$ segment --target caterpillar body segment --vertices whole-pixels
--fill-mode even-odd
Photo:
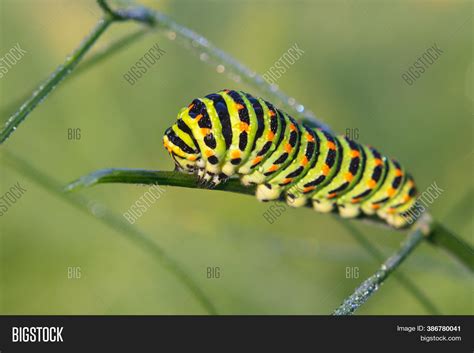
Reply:
[[[239,91],[225,90],[195,100],[179,112],[177,122],[165,132],[163,143],[173,159],[178,170],[189,173],[196,173],[203,182],[211,188],[234,175],[238,175],[244,185],[256,185],[256,197],[262,201],[276,200],[284,195],[288,204],[294,208],[310,204],[319,212],[330,212],[336,210],[344,217],[351,218],[363,215],[376,215],[398,229],[411,223],[410,210],[415,205],[416,189],[413,178],[407,174],[399,163],[384,156],[373,147],[365,146],[342,136],[333,136],[327,132],[298,123],[290,116],[264,100]]]

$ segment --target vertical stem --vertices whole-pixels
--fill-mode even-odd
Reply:
[[[49,77],[13,115],[9,118],[4,127],[0,132],[0,144],[2,144],[17,128],[34,108],[44,100],[48,95],[62,80],[68,76],[77,65],[84,55],[88,51],[101,35],[113,21],[112,17],[106,16],[100,20],[96,26],[89,35],[72,54],[66,58],[65,62],[56,69]]]

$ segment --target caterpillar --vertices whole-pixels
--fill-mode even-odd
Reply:
[[[163,143],[173,160],[177,171],[197,174],[200,181],[212,188],[237,174],[244,185],[256,185],[256,197],[261,201],[275,200],[284,196],[289,206],[298,207],[310,204],[319,212],[338,212],[342,217],[351,218],[367,215],[379,217],[392,227],[401,228],[413,222],[413,209],[417,192],[413,178],[396,160],[385,157],[374,148],[360,144],[344,136],[335,136],[326,131],[298,123],[290,116],[266,101],[244,92],[226,89],[194,100],[179,111],[176,123],[165,131]]]

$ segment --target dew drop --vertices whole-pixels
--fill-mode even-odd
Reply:
[[[216,71],[219,73],[223,73],[225,71],[225,67],[223,65],[219,64],[216,68]]]
[[[94,201],[91,201],[88,206],[93,215],[97,217],[102,217],[105,213],[105,207],[102,205]]]
[[[204,37],[200,37],[198,40],[199,44],[206,47],[210,44],[209,43]]]

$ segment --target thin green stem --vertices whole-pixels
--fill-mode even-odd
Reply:
[[[147,19],[150,25],[149,19],[153,17],[154,21],[151,25],[156,25],[159,29],[163,29],[169,31],[167,38],[173,40],[177,39],[184,45],[186,49],[191,50],[199,56],[200,60],[215,67],[222,66],[220,69],[225,71],[229,77],[238,83],[243,81],[255,88],[266,94],[271,101],[275,104],[286,110],[296,118],[314,127],[323,129],[327,131],[331,131],[330,127],[325,124],[301,104],[280,90],[277,85],[268,83],[263,77],[252,70],[224,51],[217,47],[204,37],[188,28],[179,24],[164,14],[163,13],[145,8],[140,10],[147,14],[140,17]],[[134,20],[141,20],[135,16]]]
[[[407,238],[399,250],[386,260],[375,274],[366,280],[355,290],[353,294],[346,299],[333,313],[335,315],[351,315],[373,295],[378,290],[380,286],[388,277],[393,271],[395,271],[411,252],[421,243],[424,238],[424,234],[421,229],[417,229],[413,233],[409,234]]]
[[[433,230],[427,238],[429,242],[446,250],[452,255],[459,261],[466,266],[472,271],[474,271],[474,251],[470,245],[450,231],[444,226],[438,222],[436,222],[433,227]]]
[[[168,171],[156,171],[136,169],[105,169],[94,172],[82,177],[66,186],[65,191],[75,191],[80,189],[98,184],[107,183],[150,184],[154,184],[193,188],[202,188],[195,175],[186,174]],[[425,222],[431,228],[430,232],[436,235],[432,244],[438,245],[451,253],[467,267],[472,271],[472,257],[467,256],[473,251],[469,244],[464,243],[454,234],[436,229],[443,229],[439,223],[426,221],[423,223],[421,219],[415,224],[418,227],[425,226]],[[255,187],[247,187],[241,184],[239,180],[235,179],[231,179],[225,183],[218,185],[215,190],[227,191],[250,195],[255,195]],[[371,218],[374,223],[376,220]]]
[[[412,294],[415,299],[422,305],[429,314],[434,315],[440,315],[440,311],[436,306],[426,295],[410,278],[406,276],[401,272],[393,272],[394,277],[405,287],[408,292]],[[347,220],[344,220],[341,224],[349,231],[357,242],[380,263],[385,259],[385,255],[381,252],[367,240],[363,234],[353,225]]]
[[[321,121],[315,117],[315,115],[301,104],[281,91],[277,85],[267,82],[263,77],[244,65],[227,53],[214,45],[209,40],[186,27],[179,24],[161,12],[144,7],[138,6],[133,8],[112,10],[107,6],[106,2],[98,0],[101,7],[115,19],[126,20],[131,20],[143,23],[163,29],[171,32],[169,38],[173,40],[178,37],[187,49],[192,50],[199,55],[201,60],[213,66],[222,65],[229,76],[237,82],[243,81],[267,94],[275,104],[283,106],[297,118],[310,125],[327,131],[331,131],[329,127]]]
[[[107,183],[145,184],[151,184],[192,188],[204,188],[204,186],[199,184],[198,180],[195,175],[187,174],[171,171],[158,171],[135,169],[130,169],[113,168],[109,169],[103,169],[82,177],[66,186],[64,191],[77,191],[80,189],[98,184]],[[231,179],[219,185],[214,189],[219,190],[251,195],[255,194],[255,187],[247,187],[241,184],[239,180],[235,179]]]
[[[242,79],[251,85],[263,91],[277,103],[280,103],[301,120],[315,127],[330,131],[329,127],[317,119],[314,114],[307,110],[294,99],[286,95],[274,85],[268,83],[260,76],[223,51],[212,44],[205,38],[185,27],[180,25],[160,12],[139,6],[123,9],[112,10],[105,0],[97,0],[105,15],[89,35],[66,61],[45,81],[7,121],[4,127],[0,132],[0,144],[3,144],[25,119],[32,110],[47,97],[50,92],[65,78],[71,73],[85,54],[112,22],[131,20],[171,31],[180,36],[189,48],[205,52],[207,56],[217,62],[225,64],[234,79]],[[212,63],[209,59],[204,61]]]
[[[70,74],[69,79],[64,81],[63,85],[71,81],[75,77],[79,77],[79,73],[85,72],[114,54],[117,53],[126,48],[131,44],[135,42],[146,34],[150,33],[149,28],[141,28],[141,29],[126,35],[112,43],[100,51],[95,53],[89,57],[84,59],[84,61]],[[30,95],[24,95],[19,99],[17,99],[10,103],[0,111],[0,116],[6,116],[12,112],[30,97]]]
[[[71,55],[67,57],[64,63],[55,70],[49,77],[37,90],[33,92],[29,99],[9,118],[4,127],[0,132],[0,144],[2,144],[18,127],[25,119],[32,110],[45,99],[52,90],[64,79],[68,76],[77,65],[82,58],[112,22],[111,17],[105,17],[104,19],[100,20],[96,26],[89,35]]]
[[[120,19],[120,17],[115,14],[113,10],[109,7],[108,3],[104,0],[97,0],[97,2],[98,4],[106,15],[116,20]]]
[[[186,287],[187,287],[195,298],[209,314],[217,314],[216,309],[210,300],[192,277],[177,260],[168,255],[165,250],[158,245],[152,237],[129,223],[122,217],[115,214],[99,204],[77,194],[69,194],[62,192],[60,183],[50,176],[32,166],[27,162],[8,151],[3,150],[4,161],[16,170],[30,178],[49,192],[65,201],[74,207],[87,214],[92,216],[124,236],[130,241],[152,256],[156,260],[167,269]]]

